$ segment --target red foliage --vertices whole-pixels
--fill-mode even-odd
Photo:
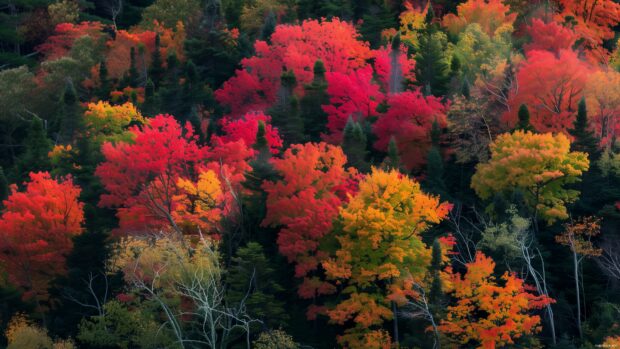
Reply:
[[[149,232],[172,225],[170,215],[179,206],[176,201],[178,194],[177,181],[181,178],[194,178],[203,170],[212,170],[219,176],[222,183],[230,183],[230,189],[238,190],[243,179],[243,173],[250,169],[246,160],[252,156],[252,150],[245,145],[244,141],[226,142],[220,139],[216,139],[212,148],[197,145],[193,129],[189,123],[183,129],[171,115],[158,115],[145,126],[131,128],[134,138],[132,143],[104,143],[101,151],[107,160],[98,166],[96,172],[108,193],[101,196],[100,205],[106,207],[118,207],[117,215],[120,220],[120,231],[124,233]],[[230,190],[226,190],[228,199],[230,199]]]
[[[216,99],[223,105],[229,107],[232,117],[239,117],[248,111],[257,110],[263,110],[275,102],[276,94],[280,85],[280,78],[283,71],[294,71],[298,84],[296,94],[302,94],[304,85],[310,83],[313,78],[313,67],[318,58],[322,60],[327,71],[346,73],[365,65],[365,60],[371,57],[372,53],[367,44],[358,40],[359,35],[351,24],[335,18],[329,21],[306,20],[300,25],[278,25],[270,38],[271,44],[260,40],[255,43],[255,55],[241,61],[242,67],[233,78],[229,79],[220,90],[216,91]]]
[[[540,19],[534,18],[529,26],[526,27],[528,33],[531,37],[531,42],[524,45],[524,50],[527,52],[537,50],[546,50],[559,55],[561,50],[570,50],[575,43],[578,37],[571,29],[562,26],[555,22],[546,23]]]
[[[0,259],[4,270],[8,273],[9,281],[22,290],[24,299],[46,300],[48,284],[53,278],[65,272],[65,258],[72,248],[72,237],[81,233],[84,219],[83,206],[78,200],[81,190],[74,185],[70,177],[58,180],[52,179],[48,172],[30,173],[30,181],[25,184],[25,190],[18,193],[16,184],[12,186],[12,193],[4,203],[5,208],[0,219]]]
[[[379,86],[372,81],[373,75],[373,70],[370,65],[347,74],[339,72],[327,73],[326,78],[328,83],[328,87],[327,91],[330,97],[330,105],[323,106],[324,111],[328,114],[328,122],[327,126],[330,132],[330,135],[324,135],[325,139],[333,143],[340,143],[343,131],[347,121],[350,116],[357,121],[361,121],[371,116],[377,116],[377,106],[382,102],[385,97],[379,90]]]
[[[518,118],[517,113],[521,104],[526,104],[530,112],[532,125],[538,132],[564,132],[571,127],[577,112],[577,105],[582,95],[590,69],[588,65],[579,59],[574,51],[566,50],[561,50],[558,55],[548,51],[535,50],[527,53],[527,59],[519,69],[517,74],[518,90],[512,90],[508,102],[510,110],[503,115],[503,120],[511,127],[515,125]]]
[[[271,117],[260,112],[248,112],[242,117],[236,120],[232,120],[229,118],[224,118],[221,122],[225,135],[223,136],[213,136],[225,143],[243,140],[248,147],[251,147],[255,144],[259,121],[263,121],[265,124],[265,137],[269,146],[270,150],[272,154],[277,154],[283,143],[279,135],[277,130],[270,125]]]
[[[406,48],[403,44],[398,51],[387,47],[383,47],[374,51],[375,58],[374,65],[375,70],[382,87],[385,92],[399,92],[406,86],[395,86],[395,84],[400,84],[403,77],[406,83],[415,82],[415,58],[408,58]]]
[[[102,31],[103,25],[99,22],[82,22],[78,24],[66,23],[58,24],[55,29],[55,33],[48,38],[46,42],[36,48],[43,53],[47,60],[53,60],[67,55],[75,40],[83,36],[90,36],[94,39],[98,39],[105,35]]]
[[[391,95],[388,100],[389,109],[385,114],[381,115],[372,129],[378,138],[374,146],[380,151],[387,151],[391,137],[395,137],[403,163],[410,169],[425,163],[427,154],[431,144],[430,131],[433,123],[436,119],[442,129],[447,124],[446,115],[447,107],[436,97],[425,97],[417,90]]]
[[[311,298],[317,295],[331,293],[334,287],[312,276],[326,256],[318,249],[321,239],[332,230],[332,222],[338,214],[339,208],[343,201],[336,191],[347,185],[355,173],[345,170],[346,158],[341,148],[323,143],[308,143],[295,145],[285,151],[282,159],[273,159],[273,166],[283,178],[276,182],[267,181],[262,185],[267,195],[267,214],[262,226],[282,226],[277,240],[280,251],[289,261],[296,264],[295,273],[297,277],[306,277],[298,292],[302,298]]]

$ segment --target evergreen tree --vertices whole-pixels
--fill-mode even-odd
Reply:
[[[130,65],[128,79],[129,79],[128,84],[128,85],[133,87],[136,86],[139,79],[139,75],[136,64],[136,56],[135,47],[131,47],[130,52]]]
[[[158,33],[155,37],[155,46],[154,50],[152,54],[151,65],[149,72],[149,76],[151,80],[152,80],[156,87],[158,87],[164,74],[164,70],[160,47],[160,38]]]
[[[321,133],[325,131],[327,122],[327,115],[321,106],[329,104],[329,96],[327,93],[327,83],[325,77],[325,68],[324,64],[321,60],[317,60],[314,65],[314,77],[312,82],[304,87],[305,92],[300,101],[300,107],[301,117],[304,123],[307,135],[309,136],[311,141],[320,141],[321,137]]]
[[[435,25],[426,25],[431,28],[423,30],[419,36],[419,42],[418,49],[415,56],[416,64],[415,68],[417,84],[426,89],[425,93],[437,96],[442,96],[446,94],[448,84],[450,80],[450,69],[446,55],[447,41],[447,37],[443,32],[431,29]]]
[[[471,97],[470,89],[470,85],[468,81],[466,80],[464,80],[462,86],[461,92],[462,96],[468,99]]]
[[[365,159],[367,154],[367,137],[360,123],[354,121],[350,116],[344,129],[343,137],[342,148],[347,157],[347,164],[356,168],[362,172],[366,172],[369,170],[369,166]]]
[[[99,72],[99,78],[100,82],[99,93],[99,98],[103,100],[107,99],[109,97],[110,93],[110,83],[108,75],[108,71],[107,66],[105,60],[100,61]]]
[[[261,30],[261,34],[260,36],[263,41],[270,42],[269,40],[271,36],[275,30],[277,23],[275,12],[271,11],[266,15],[265,21]]]
[[[8,198],[9,192],[9,184],[4,172],[3,168],[0,165],[0,209],[3,206],[2,201]]]
[[[229,287],[227,300],[232,304],[236,304],[245,298],[245,303],[249,315],[262,321],[266,325],[272,328],[276,328],[287,325],[288,316],[282,301],[278,300],[280,293],[284,291],[283,287],[278,283],[272,263],[265,254],[261,245],[255,242],[250,242],[244,247],[240,248],[232,259],[232,264],[229,269],[226,281]]]
[[[39,117],[32,120],[24,145],[25,151],[18,161],[17,166],[18,173],[14,176],[15,178],[12,182],[22,182],[22,180],[26,178],[29,172],[44,171],[49,171],[51,167],[50,160],[48,154],[52,147],[52,143],[46,133],[43,122]]]
[[[145,95],[144,102],[142,106],[142,111],[145,115],[150,116],[154,116],[160,112],[159,105],[159,98],[155,90],[155,86],[152,80],[148,79],[145,85]]]
[[[388,150],[386,158],[384,160],[384,164],[385,168],[389,170],[394,169],[398,170],[402,172],[403,171],[402,164],[400,159],[398,147],[395,139],[392,135],[388,145]]]
[[[69,80],[66,84],[64,92],[61,99],[60,118],[61,122],[60,137],[61,141],[66,144],[72,143],[76,135],[81,130],[82,122],[82,112],[73,82]]]
[[[384,29],[391,28],[398,28],[398,15],[391,7],[389,2],[382,2],[374,6],[370,6],[367,10],[364,11],[363,20],[360,30],[363,38],[370,43],[371,47],[376,48],[381,45],[381,33]],[[363,8],[358,7],[356,12]]]
[[[530,122],[530,115],[529,110],[526,104],[521,104],[518,111],[518,122],[516,127],[515,130],[530,131],[534,132],[534,128],[532,126]]]
[[[430,134],[432,145],[427,156],[427,174],[426,176],[425,185],[430,192],[437,194],[443,197],[447,196],[447,188],[444,179],[445,174],[444,171],[444,164],[440,149],[440,145],[441,129],[436,119],[433,123]]]
[[[573,124],[573,128],[568,131],[575,138],[571,146],[572,150],[589,153],[590,160],[597,158],[600,154],[599,146],[599,141],[596,137],[590,126],[590,123],[588,119],[586,102],[585,98],[582,98],[579,103],[577,116]]]
[[[430,293],[429,298],[430,303],[434,306],[437,306],[441,303],[443,295],[443,288],[441,279],[440,274],[442,267],[441,268],[442,260],[442,252],[441,245],[438,239],[435,239],[432,246],[432,256],[430,268],[433,279],[432,281]]]
[[[304,130],[304,121],[301,116],[298,100],[293,92],[297,82],[293,71],[286,71],[281,76],[281,85],[278,94],[277,103],[268,111],[272,118],[273,124],[279,129],[280,133],[287,144],[303,143],[305,139]]]

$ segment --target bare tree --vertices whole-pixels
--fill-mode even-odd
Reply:
[[[434,316],[425,291],[421,285],[415,283],[414,287],[419,295],[417,299],[409,301],[397,314],[405,318],[414,319],[418,318],[429,322],[433,330],[433,349],[440,349],[440,339],[438,327],[438,324]]]

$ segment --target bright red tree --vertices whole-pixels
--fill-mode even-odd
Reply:
[[[221,122],[225,136],[213,136],[225,143],[243,140],[248,147],[252,147],[255,143],[258,129],[259,121],[263,121],[265,124],[265,137],[269,146],[271,153],[277,154],[282,146],[283,142],[279,135],[278,130],[274,128],[270,125],[271,117],[261,112],[248,112],[245,115],[238,119],[223,118]]]
[[[342,137],[342,133],[349,117],[351,117],[358,122],[377,115],[377,107],[385,99],[384,95],[380,90],[380,86],[373,82],[373,70],[370,65],[347,74],[337,72],[327,73],[326,78],[328,83],[328,87],[327,91],[330,97],[330,104],[323,106],[323,110],[328,114],[328,120],[327,127],[330,133],[323,137],[333,143],[340,143]]]
[[[332,221],[337,217],[339,208],[343,202],[342,189],[356,190],[349,181],[356,176],[353,169],[345,170],[346,158],[341,148],[323,143],[308,143],[293,145],[287,149],[281,159],[273,159],[273,166],[283,178],[275,182],[267,181],[262,185],[267,195],[267,214],[262,224],[266,226],[282,227],[277,240],[280,251],[291,263],[295,263],[295,276],[305,278],[297,293],[303,298],[311,298],[334,291],[333,286],[320,280],[314,272],[318,270],[322,261],[328,256],[318,249],[321,239],[332,230]]]
[[[99,22],[90,22],[86,21],[77,24],[69,23],[61,23],[56,26],[54,34],[47,38],[46,42],[40,45],[38,48],[45,56],[49,60],[57,59],[68,54],[75,40],[83,36],[89,36],[96,40],[101,38],[106,34],[102,32],[103,24]]]
[[[433,122],[437,121],[440,127],[445,127],[447,123],[446,116],[447,106],[438,98],[430,96],[426,97],[417,90],[391,95],[388,100],[389,109],[385,114],[381,115],[373,127],[373,131],[378,137],[375,146],[378,150],[387,151],[390,140],[393,136],[398,146],[401,158],[404,164],[410,169],[425,163],[426,156],[431,144],[430,132]]]
[[[177,201],[183,196],[178,185],[180,179],[196,183],[200,181],[199,174],[211,170],[218,175],[220,182],[226,185],[225,196],[230,199],[231,191],[239,190],[244,171],[250,169],[247,160],[253,154],[243,141],[227,142],[215,139],[212,147],[204,147],[197,144],[193,129],[189,123],[182,128],[173,117],[168,115],[158,115],[141,128],[136,126],[131,129],[134,139],[132,143],[119,142],[115,144],[105,142],[101,149],[106,161],[98,166],[96,172],[108,193],[101,196],[100,205],[106,207],[116,207],[120,223],[120,231],[125,233],[149,232],[166,227],[179,228],[179,223],[174,220],[176,210],[185,204]]]
[[[524,50],[527,52],[537,50],[546,50],[559,55],[562,50],[570,50],[573,46],[578,38],[578,36],[569,28],[562,26],[555,22],[550,22],[546,23],[542,19],[534,18],[529,26],[526,27],[527,32],[531,38],[531,42],[524,45]]]
[[[230,113],[234,118],[253,110],[264,110],[275,102],[281,75],[285,71],[293,71],[298,82],[296,92],[299,95],[303,93],[303,86],[313,80],[313,66],[318,59],[322,60],[328,72],[348,73],[366,64],[366,60],[371,57],[372,53],[367,43],[358,40],[359,35],[351,24],[335,18],[329,21],[306,20],[301,25],[278,25],[270,38],[270,43],[258,40],[255,44],[255,55],[241,61],[242,68],[216,92],[217,101],[230,109]]]
[[[548,51],[535,50],[527,52],[527,59],[519,69],[517,74],[518,88],[511,91],[508,102],[510,110],[503,115],[503,120],[511,127],[516,124],[518,117],[517,113],[520,106],[524,103],[529,108],[532,126],[539,132],[565,132],[571,128],[577,111],[577,105],[582,95],[589,74],[591,70],[589,66],[578,58],[575,52],[568,50],[561,50],[558,55]]]
[[[25,183],[25,189],[20,192],[14,184],[11,195],[4,202],[4,210],[0,219],[0,261],[11,282],[22,290],[24,299],[36,299],[40,308],[41,302],[46,300],[49,282],[55,277],[65,272],[65,258],[72,248],[72,237],[81,233],[84,219],[83,204],[78,201],[81,189],[74,185],[70,177],[54,180],[48,172],[30,173],[30,181]]]

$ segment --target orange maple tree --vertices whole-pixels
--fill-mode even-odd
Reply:
[[[342,295],[344,299],[327,311],[331,322],[343,325],[352,320],[353,324],[338,340],[346,348],[383,348],[381,341],[368,346],[368,338],[382,337],[380,327],[384,321],[393,318],[392,303],[401,306],[419,295],[414,285],[424,284],[431,258],[431,249],[422,241],[421,234],[445,218],[452,205],[440,202],[439,198],[425,194],[418,183],[394,170],[389,172],[375,169],[359,183],[359,190],[340,211],[341,232],[335,235],[339,246],[334,256],[323,262],[327,277],[343,288]]]
[[[454,272],[448,285],[452,286],[450,290],[457,304],[448,306],[446,318],[440,323],[439,330],[461,345],[474,344],[479,348],[492,349],[514,343],[516,339],[541,331],[541,316],[529,314],[533,311],[555,301],[547,296],[537,296],[529,291],[523,280],[508,272],[504,273],[501,278],[504,285],[500,285],[493,275],[495,264],[493,260],[478,251],[474,261],[467,264],[467,272],[463,275]]]
[[[517,13],[510,13],[510,7],[500,0],[469,0],[458,5],[457,10],[458,15],[448,14],[443,18],[443,25],[453,34],[457,34],[461,32],[470,24],[475,23],[479,24],[483,31],[492,37],[499,28],[507,25],[512,26],[517,16]]]
[[[341,148],[323,143],[308,143],[293,145],[285,151],[282,158],[271,160],[275,169],[283,178],[277,182],[267,181],[262,185],[267,195],[267,213],[262,225],[267,226],[281,227],[277,240],[280,251],[291,263],[295,263],[295,276],[305,278],[297,291],[302,298],[313,298],[321,294],[332,293],[335,289],[332,285],[321,280],[316,275],[321,263],[327,256],[325,252],[319,250],[320,241],[332,230],[332,222],[338,214],[338,210],[346,198],[346,194],[342,196],[342,188],[345,192],[355,189],[354,185],[348,186],[349,182],[355,180],[356,174],[353,169],[345,170],[346,158]]]
[[[22,291],[24,299],[35,299],[40,308],[47,297],[48,284],[53,278],[65,272],[65,258],[72,248],[72,237],[81,233],[84,219],[83,204],[78,201],[81,189],[73,184],[71,177],[53,179],[47,171],[29,174],[30,181],[26,182],[24,191],[19,191],[16,185],[12,186],[10,196],[4,202],[4,209],[0,218],[0,262],[10,281]]]

